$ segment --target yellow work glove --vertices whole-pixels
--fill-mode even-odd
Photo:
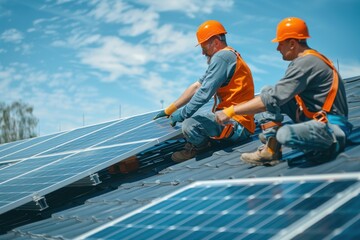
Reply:
[[[236,115],[235,113],[234,106],[233,106],[223,109],[223,113],[230,118],[231,118]]]
[[[172,104],[171,104],[165,109],[160,111],[153,119],[154,120],[155,120],[162,117],[168,117],[177,110],[177,108],[173,102]]]

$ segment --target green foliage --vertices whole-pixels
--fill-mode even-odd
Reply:
[[[33,114],[33,107],[27,104],[20,101],[16,101],[10,104],[7,104],[3,102],[0,102],[0,143],[3,143],[15,141],[23,139],[31,138],[36,136],[35,130],[37,126],[38,120]]]

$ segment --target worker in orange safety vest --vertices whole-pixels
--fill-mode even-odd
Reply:
[[[221,124],[238,114],[253,114],[260,113],[260,120],[262,131],[259,137],[264,144],[252,153],[243,153],[240,158],[247,163],[257,165],[276,165],[282,157],[281,145],[286,146],[304,151],[306,159],[315,162],[322,162],[331,160],[344,149],[347,136],[351,133],[352,126],[348,121],[348,108],[344,84],[339,74],[331,62],[324,56],[308,46],[307,40],[310,36],[307,25],[302,19],[294,17],[284,18],[278,25],[276,36],[272,41],[278,43],[277,49],[282,55],[284,61],[291,61],[283,78],[273,87],[267,86],[262,88],[260,95],[248,102],[232,106],[216,113],[217,121]],[[283,112],[293,120],[294,124],[287,124],[282,126]]]
[[[234,142],[246,139],[254,132],[255,128],[254,118],[252,114],[248,114],[234,115],[232,119],[226,125],[218,124],[215,119],[214,111],[218,110],[222,110],[233,105],[248,101],[254,97],[254,87],[252,75],[250,69],[237,51],[227,45],[225,34],[227,33],[223,25],[219,22],[215,20],[208,20],[201,24],[196,32],[198,43],[202,48],[202,52],[207,58],[208,68],[203,76],[184,91],[182,95],[165,109],[159,112],[153,119],[161,117],[170,117],[171,125],[174,126],[178,122],[182,122],[182,131],[187,141],[184,150],[179,151],[172,154],[172,160],[176,162],[182,162],[194,157],[200,152],[207,150],[210,146],[211,138],[219,140],[226,140]],[[197,113],[200,108],[210,100],[214,95],[216,99],[213,112]]]

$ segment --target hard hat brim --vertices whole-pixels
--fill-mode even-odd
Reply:
[[[305,39],[307,39],[311,37],[309,36],[305,36],[307,37],[291,37],[285,38],[280,40],[277,38],[272,39],[271,42],[279,42],[284,41],[291,38],[300,40]]]

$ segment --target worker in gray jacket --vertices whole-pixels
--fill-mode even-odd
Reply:
[[[194,114],[214,96],[215,98],[214,110],[227,108],[234,104],[240,103],[248,101],[254,97],[254,87],[252,75],[250,69],[237,51],[227,45],[225,34],[227,33],[223,25],[219,22],[215,20],[208,20],[200,25],[196,34],[198,43],[207,59],[208,67],[204,75],[197,81],[192,84],[171,104],[156,115],[154,119],[165,117],[169,117],[171,126],[175,126],[177,122],[182,122],[182,132],[187,141],[183,149],[172,154],[171,159],[178,163],[191,159],[201,152],[207,151],[211,145],[210,139],[219,140],[229,142],[237,142],[245,140],[254,132],[255,128],[254,115],[234,115],[231,121],[225,126],[218,124],[215,119],[214,111],[196,114]]]
[[[283,78],[273,87],[263,87],[259,96],[245,103],[232,106],[216,113],[216,118],[219,123],[224,124],[235,114],[252,114],[261,113],[260,121],[262,132],[258,137],[264,144],[252,153],[243,153],[240,158],[245,162],[257,165],[275,165],[282,157],[281,145],[302,150],[306,153],[306,158],[312,161],[327,161],[333,158],[344,149],[347,136],[351,133],[352,126],[348,121],[348,108],[343,81],[332,63],[323,55],[309,47],[306,39],[310,37],[306,23],[301,19],[293,17],[283,19],[278,25],[276,37],[272,42],[278,42],[277,50],[282,54],[283,60],[291,61]],[[283,113],[288,115],[295,123],[282,126]]]

